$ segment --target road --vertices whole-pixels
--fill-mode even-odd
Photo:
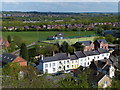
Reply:
[[[15,51],[10,54],[19,55],[19,53],[20,49],[19,49]],[[36,44],[36,42],[32,42],[31,44],[27,45],[27,48]]]

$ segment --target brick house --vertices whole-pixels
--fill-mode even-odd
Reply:
[[[27,66],[27,61],[26,61],[22,58],[19,56],[17,56],[12,54],[6,53],[1,54],[0,56],[2,59],[2,67],[8,63],[9,63],[13,62],[12,63],[16,62],[20,64],[20,66]]]
[[[95,49],[101,48],[109,50],[108,49],[108,42],[104,39],[100,39],[95,41],[94,40],[94,44],[95,48],[94,46]]]
[[[94,49],[94,43],[91,42],[93,41],[80,41],[80,44],[81,42],[84,47],[84,51],[89,51]]]
[[[5,48],[10,46],[10,43],[8,41],[4,40],[0,37],[0,48]]]

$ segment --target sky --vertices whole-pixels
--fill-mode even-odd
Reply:
[[[1,0],[4,2],[119,2],[120,0]]]
[[[2,11],[31,11],[46,12],[118,12],[118,1],[120,0],[94,0],[94,3],[93,0],[34,0],[34,3],[33,0],[26,0],[25,2],[22,0],[9,0],[9,3],[8,0],[3,0],[2,7]],[[68,1],[70,2],[67,2]]]

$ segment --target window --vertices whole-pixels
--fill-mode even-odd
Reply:
[[[77,61],[76,62],[77,64]]]
[[[69,65],[67,65],[67,68],[69,68]]]
[[[53,63],[53,68],[55,65],[55,63]]]
[[[49,67],[48,66],[48,64],[45,64],[45,68]]]
[[[49,65],[51,68],[51,63]]]
[[[74,63],[74,61],[71,62]]]
[[[95,56],[94,59],[96,58]]]
[[[72,67],[74,67],[73,64]]]
[[[59,63],[62,64],[61,60]]]
[[[81,60],[82,62],[82,59]]]
[[[59,66],[59,69],[61,69],[61,66]]]
[[[84,63],[84,66],[86,66],[86,63]]]
[[[107,81],[104,81],[104,84],[107,84]]]
[[[104,56],[104,54],[101,55]]]
[[[69,63],[69,60],[66,62]]]
[[[88,59],[89,61],[89,56]]]
[[[55,70],[57,69],[53,68],[53,72],[55,72]]]
[[[10,59],[13,60],[13,58]]]
[[[89,66],[89,61],[88,64]]]
[[[64,64],[66,64],[66,61],[64,61]]]
[[[99,60],[99,55],[98,58]]]

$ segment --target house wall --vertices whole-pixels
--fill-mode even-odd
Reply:
[[[57,63],[59,62],[57,61],[54,61],[50,62],[44,62],[43,65],[43,72],[46,73],[56,73],[58,71],[57,67],[58,67]]]
[[[71,60],[71,69],[75,69],[79,67],[79,59],[75,59],[77,60]]]
[[[105,75],[98,83],[98,86],[103,87],[104,87],[104,82],[107,81],[106,85],[109,86],[110,86],[112,81],[109,77]]]

